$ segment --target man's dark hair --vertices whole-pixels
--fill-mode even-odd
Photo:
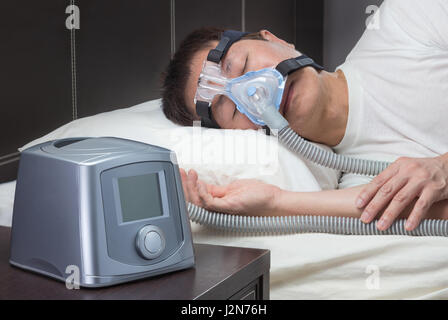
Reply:
[[[208,27],[199,29],[189,34],[181,43],[179,48],[170,62],[164,74],[162,93],[162,105],[163,111],[167,118],[176,123],[185,126],[191,126],[195,118],[188,108],[185,96],[186,85],[191,72],[190,68],[193,57],[198,51],[205,49],[210,46],[210,41],[219,41],[222,33],[224,29],[212,27]],[[245,35],[242,39],[254,39],[263,40],[262,36],[258,32]]]

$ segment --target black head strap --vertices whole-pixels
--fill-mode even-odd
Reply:
[[[316,69],[317,70],[323,70],[324,68],[318,64],[313,61],[314,60],[305,55],[301,55],[301,56],[294,58],[288,59],[283,61],[277,65],[276,69],[284,76],[288,75],[293,72],[297,70],[301,69],[305,67],[310,66]]]
[[[197,101],[196,104],[196,112],[199,117],[200,117],[201,121],[201,126],[211,128],[215,128],[219,129],[220,127],[217,123],[213,116],[211,109],[208,102],[202,101]]]
[[[206,60],[219,63],[225,55],[228,50],[232,44],[240,40],[244,35],[249,33],[239,31],[231,30],[227,30],[222,33],[220,41],[215,49],[210,50]],[[209,103],[202,101],[197,101],[196,106],[196,112],[201,119],[202,126],[212,128],[220,128],[213,116]]]
[[[226,53],[232,44],[240,40],[243,36],[248,34],[249,33],[233,30],[227,30],[222,33],[220,42],[218,44],[216,48],[211,50],[210,51],[207,57],[207,60],[212,62],[219,63]]]

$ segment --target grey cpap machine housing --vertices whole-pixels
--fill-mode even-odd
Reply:
[[[43,274],[64,281],[70,276],[75,281],[79,269],[79,285],[86,287],[101,287],[161,274],[194,266],[194,256],[191,233],[179,171],[174,153],[166,149],[130,140],[108,137],[98,138],[75,138],[52,141],[34,146],[23,151],[21,155],[15,197],[12,227],[10,263],[15,266]]]

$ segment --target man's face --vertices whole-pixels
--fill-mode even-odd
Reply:
[[[284,60],[296,57],[300,55],[293,45],[289,44],[266,31],[261,31],[262,36],[269,41],[257,40],[240,40],[232,45],[221,62],[223,73],[230,78],[238,77],[249,71],[254,71],[269,67],[274,67]],[[291,74],[287,79],[282,101],[280,107],[280,112],[288,121],[293,129],[299,131],[306,138],[306,132],[315,116],[315,106],[319,101],[319,84],[317,72],[312,67],[307,67]],[[211,106],[214,118],[221,128],[232,129],[256,129],[259,127],[253,123],[244,115],[237,110],[235,104],[227,96],[215,96]],[[198,78],[210,49],[215,48],[218,42],[212,41],[210,47],[196,53],[193,59],[191,67],[191,74],[186,87],[186,97],[190,111],[198,118],[195,111],[194,98],[196,92]]]

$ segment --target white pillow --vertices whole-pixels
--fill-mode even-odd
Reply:
[[[226,184],[236,179],[255,178],[278,186],[286,190],[297,191],[317,191],[323,189],[333,189],[337,188],[339,173],[330,169],[323,168],[303,160],[278,143],[276,138],[267,136],[264,133],[252,130],[222,130],[194,127],[183,127],[173,123],[165,117],[161,108],[161,99],[150,101],[128,108],[102,113],[93,116],[75,120],[57,129],[50,133],[23,146],[20,151],[36,144],[51,140],[69,137],[102,136],[112,136],[139,141],[167,148],[176,152],[179,166],[187,170],[191,168],[197,171],[200,178],[207,182],[221,185]]]

